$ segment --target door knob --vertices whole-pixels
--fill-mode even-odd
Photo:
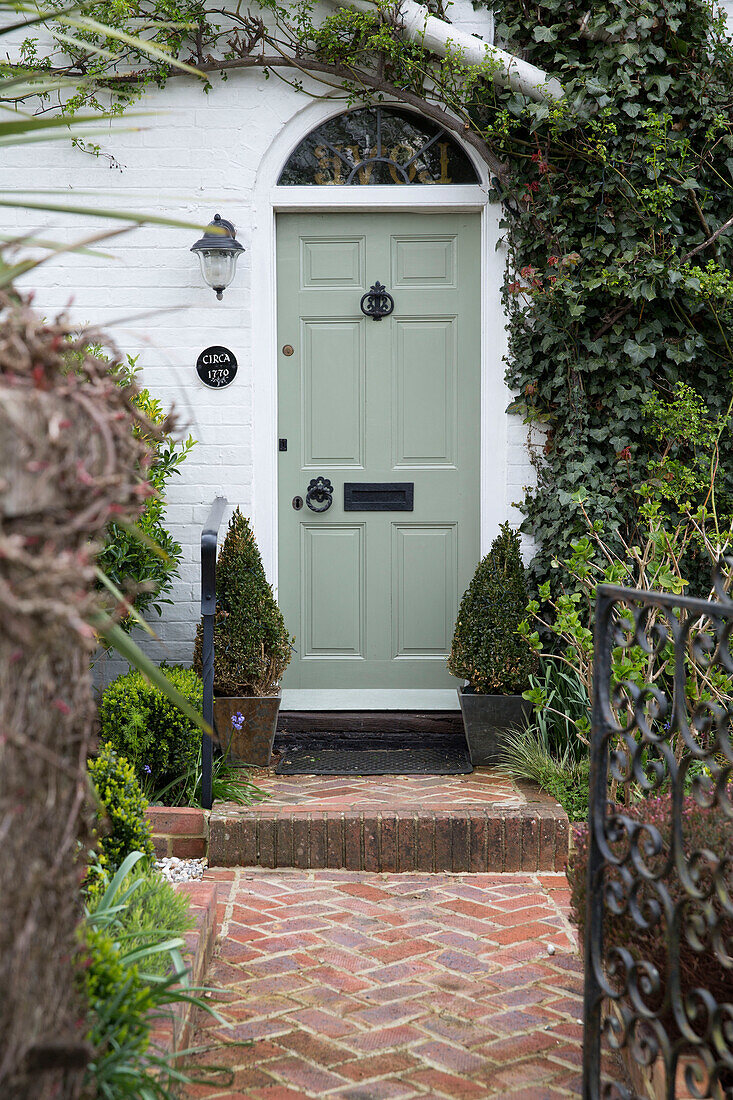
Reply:
[[[327,511],[331,506],[333,502],[333,486],[329,479],[321,477],[310,480],[306,496],[306,505],[313,511],[318,513]]]

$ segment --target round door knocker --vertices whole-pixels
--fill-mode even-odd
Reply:
[[[386,287],[377,281],[361,299],[360,307],[363,314],[377,321],[383,317],[388,316],[394,311],[394,298],[386,291]]]
[[[318,513],[327,511],[331,506],[333,502],[333,486],[329,479],[319,477],[310,481],[306,496],[306,504],[309,509]]]

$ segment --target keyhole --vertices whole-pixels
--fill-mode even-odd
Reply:
[[[292,505],[293,509],[298,510],[302,510],[304,502],[301,496],[296,495],[292,501]]]

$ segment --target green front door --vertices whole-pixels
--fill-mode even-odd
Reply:
[[[279,601],[297,648],[283,688],[319,690],[446,689],[457,684],[444,667],[460,597],[473,572],[479,555],[480,342],[480,221],[475,214],[280,214],[277,227],[279,404]],[[360,300],[378,280],[395,300],[392,314],[377,320],[363,314]],[[305,503],[310,482],[327,478],[333,488],[331,507],[314,512]]]

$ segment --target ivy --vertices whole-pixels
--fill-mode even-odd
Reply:
[[[539,580],[547,579],[552,558],[569,558],[585,523],[574,496],[583,487],[587,514],[603,518],[607,536],[617,551],[631,538],[636,518],[635,495],[660,447],[653,416],[642,415],[651,400],[691,408],[697,396],[715,422],[726,414],[731,396],[733,310],[732,237],[722,233],[690,262],[690,254],[708,241],[733,213],[733,57],[721,17],[707,0],[605,1],[593,5],[586,38],[578,30],[586,6],[551,0],[526,5],[520,0],[503,0],[496,9],[499,36],[511,51],[520,54],[562,82],[567,98],[555,108],[508,99],[509,126],[494,137],[520,199],[508,208],[507,224],[513,252],[513,268],[503,290],[511,319],[507,381],[520,396],[515,406],[529,424],[542,426],[544,439],[535,459],[539,483],[524,499],[525,527],[541,544],[533,567]],[[720,481],[733,474],[731,447],[720,448]]]

